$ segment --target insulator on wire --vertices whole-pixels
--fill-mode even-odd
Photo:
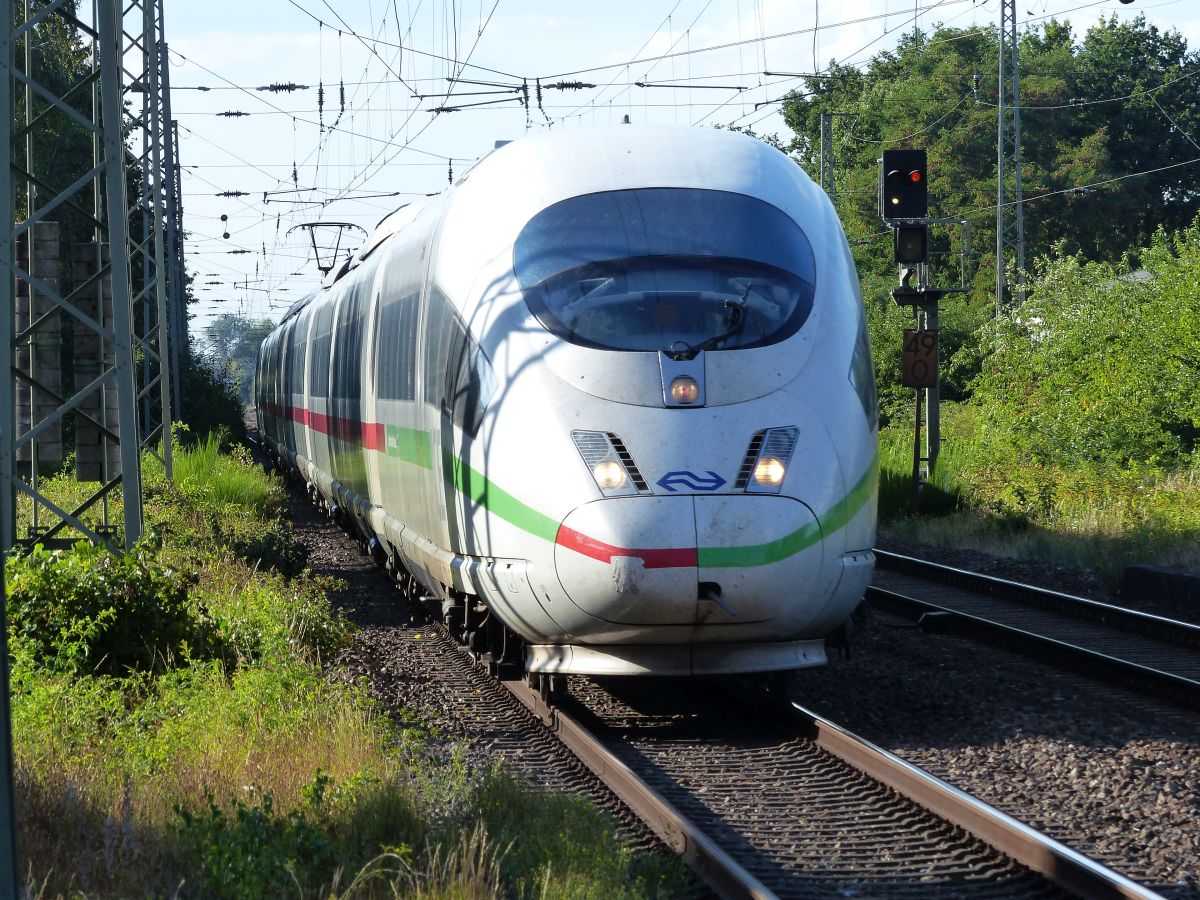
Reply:
[[[272,83],[268,85],[258,87],[257,90],[278,93],[286,92],[290,93],[299,90],[305,90],[309,89],[309,85],[300,85],[290,81],[285,83]]]
[[[235,117],[245,117],[250,115],[249,113],[241,111],[225,111],[217,113],[217,116],[234,118]]]
[[[249,192],[234,190],[230,190],[217,193],[216,196],[221,197],[229,197],[231,198],[236,197],[249,196]]]
[[[345,92],[344,81],[340,81],[340,104],[339,115],[344,114],[345,108]]]
[[[594,88],[595,84],[586,83],[579,81],[560,81],[552,85],[547,85],[547,87],[562,90],[580,90],[586,88]]]
[[[453,169],[452,160],[450,160],[448,168],[448,183],[453,184]]]
[[[319,123],[322,133],[324,129],[323,119],[324,99],[324,90],[323,83],[319,83],[318,90],[318,103]]]

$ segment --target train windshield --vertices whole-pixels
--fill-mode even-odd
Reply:
[[[814,262],[811,246],[798,225],[779,209],[755,198],[727,192],[676,188],[650,188],[598,193],[567,199],[540,212],[522,231],[515,245],[515,270],[527,303],[544,327],[571,343],[602,349],[680,353],[758,347],[781,341],[798,331],[811,311],[814,291]]]

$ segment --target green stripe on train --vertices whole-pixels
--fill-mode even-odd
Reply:
[[[819,522],[806,525],[787,535],[767,543],[737,547],[701,547],[697,549],[698,566],[711,568],[746,567],[770,564],[780,561],[817,543],[824,534],[831,534],[846,526],[862,509],[873,495],[878,483],[879,459],[877,454],[865,474],[846,496],[827,511]]]
[[[558,530],[558,522],[527,505],[497,486],[485,476],[464,463],[447,449],[443,456],[443,463],[447,472],[451,472],[454,488],[473,502],[482,506],[490,512],[533,535],[551,542],[555,541]]]
[[[418,466],[425,469],[432,469],[431,435],[426,431],[388,425],[385,429],[387,455]]]
[[[817,543],[823,534],[829,535],[846,526],[862,510],[877,488],[879,473],[879,458],[876,454],[865,474],[846,496],[820,517],[820,522],[806,525],[787,535],[767,543],[737,547],[701,547],[697,549],[698,566],[711,568],[750,567],[771,564],[787,558]],[[503,489],[448,450],[443,450],[443,464],[447,478],[463,496],[524,531],[549,542],[555,542],[559,526],[558,522],[524,503]],[[386,426],[388,456],[432,470],[431,435],[421,430]]]

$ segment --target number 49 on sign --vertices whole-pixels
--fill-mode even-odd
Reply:
[[[902,361],[902,384],[909,387],[922,388],[937,387],[937,330],[917,330],[905,329]]]

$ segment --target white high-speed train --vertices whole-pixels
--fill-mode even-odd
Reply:
[[[397,575],[440,603],[447,618],[474,647],[535,674],[714,674],[797,669],[825,662],[825,644],[859,604],[873,567],[878,467],[875,391],[862,303],[848,244],[830,202],[793,161],[752,137],[719,130],[620,126],[546,133],[500,146],[444,194],[390,215],[326,287],[296,305],[262,346],[255,383],[260,434],[278,461],[306,481],[314,495],[360,534]]]

